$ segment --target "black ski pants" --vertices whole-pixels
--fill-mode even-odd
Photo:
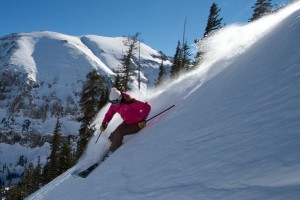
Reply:
[[[127,124],[124,122],[122,122],[111,134],[109,137],[112,143],[110,147],[110,151],[113,152],[121,146],[123,141],[124,136],[127,135],[134,134],[140,131],[142,129],[137,125],[139,124]]]

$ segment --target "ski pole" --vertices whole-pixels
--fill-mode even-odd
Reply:
[[[99,134],[99,135],[95,143],[96,144],[100,137],[102,133],[102,130]]]
[[[176,105],[173,105],[164,110],[152,117],[146,120],[146,122],[147,122],[160,115],[170,109],[174,107]]]

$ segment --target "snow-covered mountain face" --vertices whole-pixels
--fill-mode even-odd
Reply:
[[[18,142],[23,145],[28,145],[29,140],[24,138],[34,135],[46,135],[53,132],[57,113],[63,113],[63,117],[61,117],[63,135],[73,135],[78,133],[79,125],[75,119],[80,115],[78,104],[83,81],[85,81],[87,73],[95,69],[111,84],[115,76],[114,70],[117,70],[121,65],[120,60],[128,48],[123,44],[127,37],[119,37],[113,38],[90,35],[77,37],[51,32],[44,31],[40,32],[13,34],[0,38],[0,75],[1,79],[0,88],[0,136],[1,142],[12,144]],[[138,51],[134,53],[133,65],[137,66],[138,55],[140,56],[141,64],[141,77],[142,82],[141,86],[144,90],[147,86],[152,86],[158,75],[158,69],[162,59],[168,59],[157,51],[142,43],[140,45],[140,55]],[[131,85],[134,90],[137,86],[137,81],[133,78]],[[28,146],[42,145],[43,141],[40,140]],[[170,66],[170,60],[165,60],[164,63],[166,67]]]
[[[208,200],[251,200],[255,199],[272,200],[300,200],[300,194],[300,139],[299,135],[300,125],[300,37],[300,1],[271,15],[249,24],[229,26],[207,39],[206,47],[212,52],[206,56],[206,61],[192,73],[184,76],[160,89],[147,91],[147,99],[152,106],[150,117],[172,104],[177,105],[167,113],[149,122],[147,128],[130,138],[86,179],[74,179],[71,174],[78,166],[74,167],[40,190],[30,196],[27,200],[78,199],[92,200],[97,199],[113,200],[117,199],[128,200],[136,199],[151,200],[180,200],[184,199],[195,200],[203,199]],[[97,144],[95,144],[96,137],[92,138],[86,153],[78,165],[82,164],[86,161],[95,159],[109,143],[107,138],[119,121],[116,117],[102,135]],[[105,111],[99,113],[98,124]]]
[[[37,32],[13,34],[0,38],[0,163],[0,179],[5,181],[8,170],[20,175],[24,167],[16,164],[22,155],[29,162],[36,163],[39,155],[43,164],[50,152],[49,145],[56,121],[59,112],[63,137],[77,136],[80,124],[76,121],[80,114],[79,101],[83,83],[86,79],[86,75],[93,70],[97,70],[106,80],[109,88],[116,77],[114,71],[121,66],[121,59],[126,52],[128,47],[123,44],[127,37],[118,37],[114,38],[91,35],[76,37],[53,32]],[[133,67],[137,67],[138,58],[140,58],[141,74],[141,89],[152,87],[159,73],[159,66],[163,59],[167,72],[171,63],[168,57],[144,44],[139,43],[140,52],[134,52]],[[132,90],[137,88],[137,78],[132,77],[131,86]]]

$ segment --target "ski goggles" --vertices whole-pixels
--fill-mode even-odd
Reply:
[[[121,101],[118,99],[114,99],[116,100],[110,100],[108,101],[112,104],[117,104]]]

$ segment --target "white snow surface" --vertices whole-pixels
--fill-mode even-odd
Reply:
[[[115,117],[96,145],[97,132],[92,139],[85,154],[77,165],[41,189],[30,196],[27,200],[77,199],[93,200],[97,199],[114,200],[151,199],[167,200],[198,199],[213,200],[217,199],[228,200],[248,200],[252,199],[275,200],[296,200],[300,199],[300,70],[300,3],[299,1],[275,13],[250,24],[229,26],[207,39],[204,44],[211,52],[204,63],[191,73],[183,76],[178,80],[158,89],[146,91],[142,93],[133,92],[132,96],[148,101],[152,106],[151,117],[171,104],[177,105],[172,109],[149,122],[147,127],[138,134],[128,137],[122,146],[85,179],[71,177],[71,172],[79,167],[97,159],[109,145],[107,137],[120,121],[120,117]],[[95,122],[100,124],[104,110]]]

